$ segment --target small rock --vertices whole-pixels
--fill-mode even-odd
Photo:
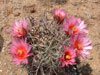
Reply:
[[[3,29],[3,28],[2,26],[0,29],[0,33]]]
[[[11,71],[10,75],[14,75],[13,71],[12,73]]]
[[[7,63],[4,63],[4,65],[7,65]]]
[[[13,14],[13,10],[11,9],[7,11],[7,15],[10,16],[8,15]]]
[[[18,3],[20,4],[17,4],[17,7],[15,8],[20,9],[22,8],[22,4]]]
[[[6,41],[6,45],[8,45],[12,42],[10,40],[8,41]]]
[[[3,71],[1,70],[0,70],[1,73]]]
[[[2,50],[3,53],[5,51],[5,47],[3,47]]]
[[[10,0],[14,3],[18,3],[18,0]]]
[[[35,5],[32,5],[28,6],[23,6],[24,11],[27,13],[35,13],[36,12],[35,7]]]
[[[20,16],[21,13],[20,12],[16,12],[15,14],[14,12],[14,16]]]
[[[91,60],[93,60],[93,58],[88,58]]]
[[[31,8],[30,11],[30,13],[32,13],[36,12],[34,8]]]

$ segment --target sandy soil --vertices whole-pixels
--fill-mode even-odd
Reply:
[[[72,15],[81,18],[83,20],[85,20],[85,22],[87,25],[87,29],[89,30],[89,34],[88,35],[93,42],[93,50],[91,50],[91,54],[89,55],[87,60],[83,61],[82,59],[80,66],[79,67],[82,74],[83,75],[100,75],[100,0],[68,0],[66,3],[60,4],[55,3],[54,0],[21,0],[0,0],[0,75],[27,75],[27,73],[25,69],[20,66],[17,67],[12,64],[11,61],[11,56],[9,54],[9,45],[11,42],[12,37],[6,32],[6,29],[11,28],[12,23],[16,20],[19,20],[25,17],[31,16],[29,15],[35,16],[39,15],[39,14],[44,12],[48,12],[48,17],[50,17],[51,18],[53,10],[58,8],[63,9],[69,13],[69,15]],[[35,10],[35,12],[31,12],[34,10]]]

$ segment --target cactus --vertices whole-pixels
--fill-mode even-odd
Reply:
[[[69,45],[68,40],[69,39],[67,35],[66,36],[63,30],[60,25],[56,23],[57,22],[53,20],[55,19],[50,20],[52,19],[48,19],[46,15],[43,16],[43,15],[39,18],[41,19],[33,19],[33,17],[28,18],[30,19],[30,24],[31,22],[32,26],[29,32],[27,37],[28,39],[28,40],[32,46],[33,49],[32,50],[33,54],[34,52],[34,57],[31,57],[29,61],[29,63],[27,67],[30,73],[30,74],[34,74],[37,75],[39,71],[42,71],[42,73],[46,73],[46,74],[47,75],[48,75],[47,73],[50,73],[50,75],[52,75],[52,73],[56,73],[56,69],[59,68],[61,68],[61,66],[59,62],[59,59],[62,55],[62,44],[64,44]],[[32,71],[35,69],[35,70],[33,73]],[[47,70],[49,71],[46,71]]]

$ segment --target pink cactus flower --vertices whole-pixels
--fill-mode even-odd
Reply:
[[[76,53],[74,48],[70,47],[64,47],[64,52],[62,57],[60,58],[60,62],[62,62],[62,67],[66,66],[69,67],[69,65],[75,65],[76,63],[75,64]]]
[[[71,17],[68,19],[64,20],[64,24],[62,26],[64,30],[67,35],[75,35],[79,33],[84,33],[82,32],[88,33],[88,31],[83,28],[86,28],[86,24],[83,23],[85,22],[80,20],[80,19],[72,17]]]
[[[57,9],[56,11],[55,9],[54,16],[57,21],[57,22],[62,23],[66,17],[67,15],[67,13],[63,10]]]
[[[25,19],[23,20],[22,20],[19,22],[16,21],[13,25],[13,30],[8,30],[8,31],[12,36],[20,38],[18,37],[24,37],[27,33],[28,29],[28,25]]]
[[[77,55],[81,56],[82,58],[86,58],[86,55],[90,54],[88,50],[91,49],[92,49],[91,42],[92,44],[91,40],[88,40],[90,39],[86,37],[86,34],[83,34],[81,33],[77,35],[71,37],[70,42],[75,49],[76,47],[76,51]]]
[[[11,45],[10,46],[10,54],[12,55],[13,59],[12,61],[14,62],[16,66],[22,64],[23,63],[27,64],[28,62],[28,57],[34,54],[30,53],[29,53],[31,49],[31,47],[28,43],[27,45],[26,39],[24,40],[25,39],[19,40],[21,39],[15,39],[17,40],[13,40]]]

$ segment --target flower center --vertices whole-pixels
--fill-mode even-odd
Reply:
[[[81,49],[84,47],[80,44],[78,44],[78,48]]]
[[[18,34],[22,36],[25,36],[26,34],[26,33],[25,29],[21,28],[20,27],[17,31]]]
[[[80,31],[78,29],[75,25],[71,25],[70,27],[69,25],[69,30],[73,31],[73,34],[75,34]]]
[[[20,59],[24,59],[26,56],[26,51],[23,47],[22,49],[18,49],[17,54],[18,58]]]
[[[63,22],[64,20],[64,19],[61,13],[59,11],[59,13],[56,18],[59,22]]]
[[[20,28],[16,31],[20,33],[22,32],[22,28]]]
[[[18,55],[22,55],[23,51],[22,53],[22,50],[18,50]]]
[[[83,48],[83,44],[79,41],[77,40],[75,43],[75,48],[79,49],[77,50],[82,50]]]
[[[65,54],[64,58],[66,61],[71,59],[71,54],[68,50],[66,53],[65,51]]]
[[[61,13],[59,13],[59,17],[61,17]]]
[[[70,58],[70,55],[67,55],[65,56],[67,60],[70,60],[71,56]]]

